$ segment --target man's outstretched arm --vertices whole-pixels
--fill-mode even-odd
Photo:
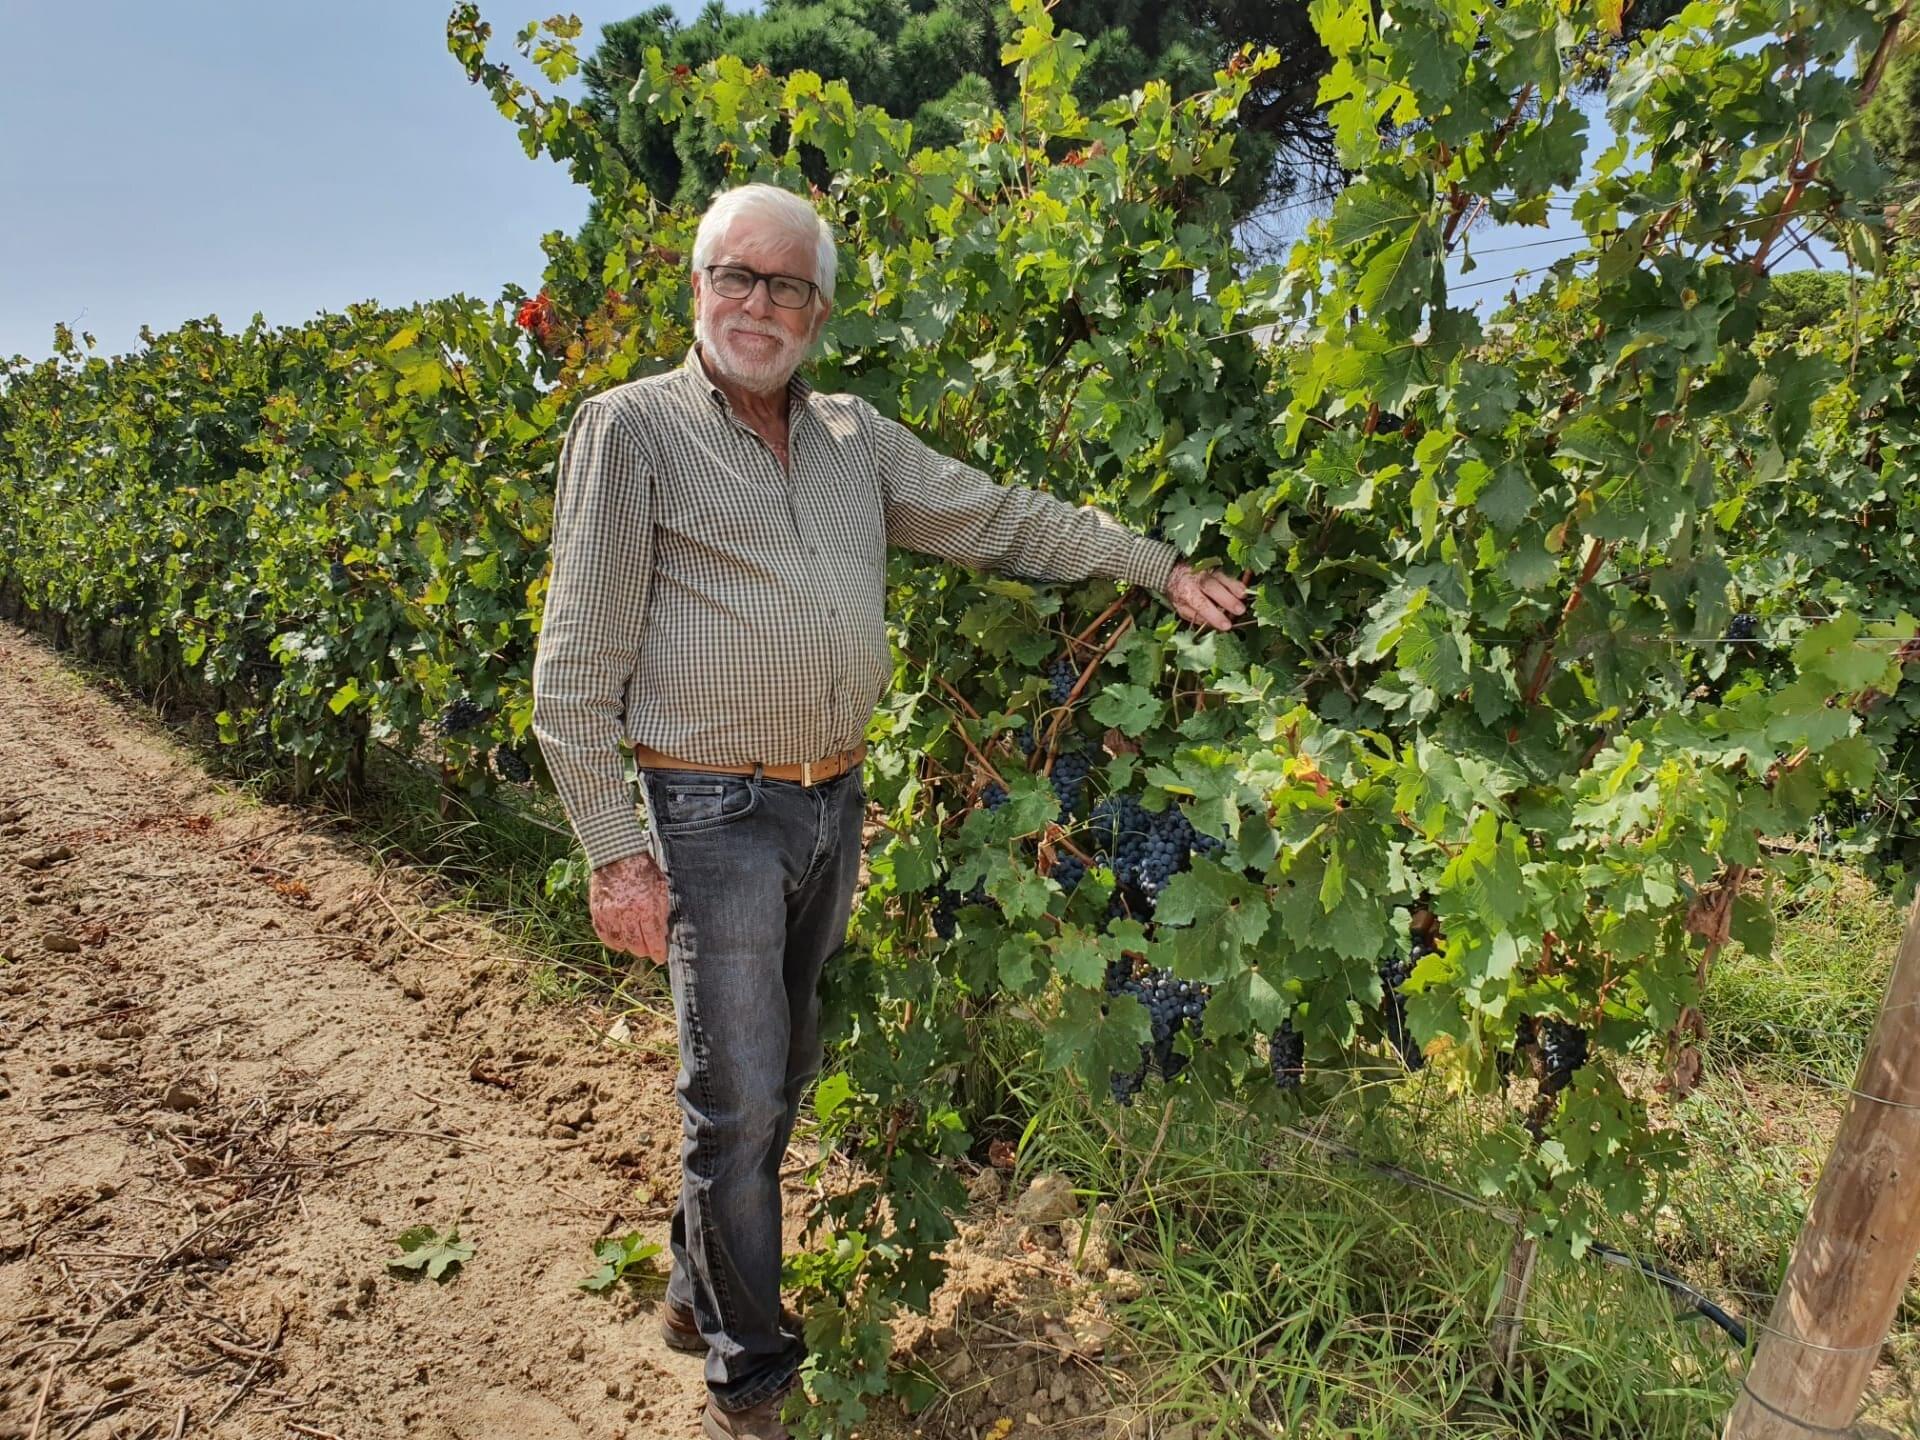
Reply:
[[[875,413],[871,417],[889,543],[935,555],[970,567],[1065,582],[1102,574],[1161,592],[1184,620],[1226,630],[1245,609],[1246,586],[1227,575],[1192,570],[1167,543],[1136,533],[1094,506],[1075,506],[1039,490],[997,483],[985,474],[926,446],[908,428]]]

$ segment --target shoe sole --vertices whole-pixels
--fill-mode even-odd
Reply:
[[[705,1440],[737,1440],[736,1436],[723,1427],[716,1418],[712,1410],[709,1408],[703,1411],[702,1434]],[[789,1435],[790,1432],[782,1430],[782,1435]]]

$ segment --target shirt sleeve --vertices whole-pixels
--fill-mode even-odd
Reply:
[[[873,411],[870,417],[889,544],[929,553],[972,568],[1063,581],[1103,575],[1164,592],[1177,555],[1170,545],[1132,531],[1096,507],[1073,505],[1030,487],[998,484],[985,474],[926,446],[908,428]]]
[[[593,869],[650,849],[648,831],[637,812],[632,787],[625,778],[621,746],[628,691],[638,664],[652,563],[653,477],[645,452],[626,423],[606,404],[590,399],[577,407],[558,459],[549,581],[534,657],[532,726],[570,821]]]

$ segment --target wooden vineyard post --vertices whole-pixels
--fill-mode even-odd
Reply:
[[[1525,1330],[1525,1308],[1538,1256],[1538,1243],[1525,1234],[1525,1220],[1516,1221],[1514,1241],[1496,1298],[1491,1329],[1492,1349],[1496,1363],[1503,1371],[1512,1372],[1516,1366]]]
[[[1861,1397],[1920,1251],[1920,903],[1917,899],[1907,925],[1888,992],[1783,1284],[1726,1427],[1725,1440],[1793,1440],[1851,1434]]]

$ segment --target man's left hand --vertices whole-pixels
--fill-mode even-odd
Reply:
[[[1231,629],[1235,618],[1245,613],[1248,587],[1238,579],[1218,571],[1195,571],[1185,560],[1175,562],[1166,589],[1166,598],[1180,616],[1191,623],[1207,625],[1219,630]]]

